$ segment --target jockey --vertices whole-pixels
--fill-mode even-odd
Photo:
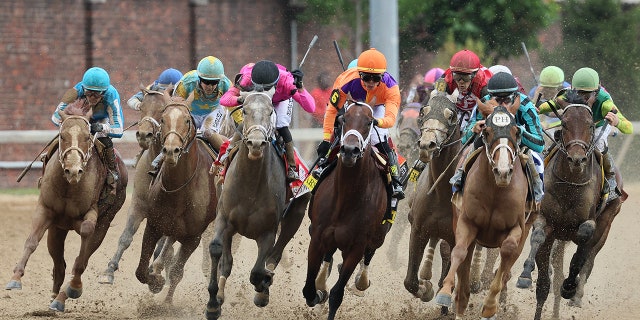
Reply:
[[[104,146],[101,156],[107,167],[110,174],[107,177],[107,183],[110,189],[110,194],[115,195],[116,183],[119,179],[115,153],[113,146],[112,138],[122,138],[123,132],[124,116],[120,104],[120,99],[119,94],[115,87],[110,84],[110,78],[108,73],[103,69],[99,67],[92,67],[85,72],[81,81],[71,88],[66,91],[52,116],[51,120],[56,126],[60,126],[61,122],[60,113],[71,103],[79,99],[85,99],[86,108],[92,108],[92,115],[90,119],[91,131]]]
[[[594,69],[588,68],[581,68],[574,73],[571,85],[586,102],[593,101],[591,108],[596,129],[593,136],[600,138],[594,143],[596,147],[603,155],[603,167],[609,188],[604,192],[609,193],[609,199],[613,199],[620,195],[620,190],[616,188],[617,184],[615,176],[615,169],[612,156],[608,151],[608,137],[612,126],[617,128],[621,132],[625,134],[629,134],[633,133],[633,126],[631,122],[627,120],[614,103],[609,93],[604,90],[600,83],[598,74]],[[556,99],[564,99],[564,95],[547,101],[540,105],[539,110],[540,113],[547,113],[552,111],[552,107],[558,106]],[[605,126],[605,123],[611,124]]]
[[[565,81],[565,76],[563,70],[556,66],[548,66],[543,68],[540,74],[540,84],[532,89],[530,96],[536,107],[537,108],[543,103],[551,99],[555,98],[558,93],[561,89],[570,87],[570,84]]]
[[[537,113],[533,104],[526,95],[518,91],[518,84],[513,76],[505,72],[499,72],[491,77],[487,86],[488,95],[484,97],[486,104],[480,102],[474,110],[474,115],[470,120],[469,124],[465,130],[462,142],[465,143],[477,134],[481,133],[485,123],[486,116],[490,114],[494,107],[498,105],[502,105],[506,107],[510,107],[515,104],[520,104],[515,117],[516,123],[519,128],[521,135],[521,143],[520,147],[529,147],[532,157],[528,157],[528,162],[529,168],[534,168],[539,174],[531,174],[535,203],[540,203],[543,195],[542,172],[542,162],[538,153],[542,152],[544,148],[544,140],[542,136],[542,129]],[[463,172],[462,165],[465,161],[462,161],[450,181],[454,188],[454,192],[462,190],[462,178]],[[537,156],[540,166],[535,166],[533,158]],[[477,138],[473,144],[477,144],[482,141]],[[490,110],[490,112],[485,112],[481,110]],[[480,146],[475,145],[472,149]]]
[[[179,70],[173,68],[169,68],[164,70],[154,82],[146,87],[148,89],[154,91],[163,91],[170,85],[174,85],[179,82],[183,75]],[[140,109],[140,105],[143,99],[144,95],[142,91],[139,91],[126,102],[131,109],[139,111]]]
[[[499,65],[494,65],[488,68],[488,69],[491,73],[491,75],[493,75],[500,72],[505,72],[509,74],[513,75],[512,71],[507,66],[501,65],[497,64]],[[514,76],[514,78],[516,81],[518,85],[518,91],[524,94],[528,94],[527,93],[526,91],[520,82],[518,77]]]
[[[317,148],[318,157],[325,157],[329,151],[332,139],[339,139],[334,132],[334,125],[338,111],[350,99],[371,104],[374,114],[374,125],[379,128],[370,134],[371,142],[377,149],[386,153],[388,157],[392,179],[393,191],[393,197],[400,200],[405,197],[402,184],[398,179],[398,163],[397,156],[388,143],[388,129],[394,125],[401,99],[398,85],[396,81],[386,70],[387,64],[385,56],[376,49],[372,48],[361,53],[357,60],[357,67],[348,69],[338,76],[333,86],[333,92],[330,99],[331,107],[327,108],[324,120],[323,131],[323,140]]]
[[[221,97],[221,104],[226,107],[234,107],[240,105],[244,102],[239,91],[267,91],[275,86],[275,91],[272,100],[276,116],[276,129],[284,141],[285,153],[288,165],[287,174],[287,180],[291,182],[299,179],[293,140],[289,127],[292,117],[294,100],[307,112],[312,114],[316,109],[314,99],[304,86],[303,81],[304,73],[300,70],[289,71],[283,66],[267,60],[263,60],[253,64],[245,65],[236,77],[234,86]],[[236,113],[232,116],[237,123],[241,123],[241,113]]]
[[[221,61],[217,58],[213,56],[208,56],[200,60],[196,70],[192,70],[183,75],[174,90],[173,95],[186,99],[191,95],[195,96],[191,104],[191,114],[194,119],[196,128],[215,150],[219,150],[221,145],[228,139],[218,133],[224,119],[224,110],[220,106],[220,97],[230,88],[230,80],[224,75],[224,67]],[[152,162],[152,169],[148,173],[154,177],[157,175],[163,155],[161,152]]]

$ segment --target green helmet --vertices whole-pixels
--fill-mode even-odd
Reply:
[[[97,67],[92,67],[85,72],[83,76],[82,85],[85,90],[100,91],[106,91],[110,84],[110,79],[108,73],[104,69]]]
[[[590,68],[581,68],[574,73],[572,80],[572,88],[577,90],[588,91],[596,91],[599,87],[599,78],[598,73],[594,70]]]
[[[540,86],[545,87],[560,87],[564,81],[564,74],[563,70],[558,67],[554,66],[547,66],[541,71],[540,76]]]
[[[217,58],[213,56],[207,56],[201,60],[198,64],[197,69],[198,76],[203,79],[208,80],[220,80],[224,75],[224,68],[222,62]]]

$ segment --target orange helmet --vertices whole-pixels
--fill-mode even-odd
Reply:
[[[452,56],[450,63],[450,68],[452,72],[471,73],[478,71],[481,66],[479,58],[474,52],[465,49],[458,52]]]
[[[372,73],[376,73],[380,74],[385,72],[387,64],[385,56],[374,48],[372,48],[361,53],[357,60],[357,70],[360,72]]]

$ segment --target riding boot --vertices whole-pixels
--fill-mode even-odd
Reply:
[[[614,161],[610,153],[605,151],[602,156],[603,162],[603,169],[605,177],[605,182],[606,184],[603,190],[603,193],[609,193],[609,200],[615,199],[619,194],[617,190],[617,183],[615,173]]]
[[[117,181],[119,180],[119,175],[118,173],[116,157],[113,145],[109,147],[104,147],[103,154],[104,160],[107,166],[108,171],[109,171],[107,176],[106,181],[110,189],[110,194],[115,196],[116,194]]]
[[[397,156],[394,150],[390,148],[387,142],[382,142],[375,145],[378,149],[385,152],[388,158],[389,164],[389,170],[390,172],[393,192],[392,197],[401,200],[405,198],[405,194],[404,192],[402,183],[399,178],[398,161]]]
[[[533,197],[535,201],[537,208],[543,197],[544,193],[544,186],[539,173],[537,172],[533,157],[529,157],[529,158],[526,164],[530,173],[532,181],[531,180],[533,191]]]
[[[293,142],[287,142],[284,144],[285,148],[285,154],[288,166],[287,171],[287,182],[291,182],[295,181],[300,179],[299,178],[297,164],[295,158],[295,153],[294,146]]]
[[[450,178],[449,182],[452,186],[452,191],[453,193],[457,192],[461,192],[463,190],[464,180],[464,165],[472,152],[470,151],[474,150],[474,146],[469,146],[464,149],[460,158],[459,159],[454,175]]]
[[[157,177],[159,170],[159,169],[161,166],[164,158],[163,153],[159,153],[153,161],[152,160],[151,167],[151,171],[150,169],[147,173],[153,177],[153,178]]]

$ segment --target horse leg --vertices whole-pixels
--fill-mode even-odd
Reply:
[[[519,226],[512,228],[505,240],[501,244],[499,251],[501,260],[498,269],[490,286],[488,295],[485,297],[481,313],[483,318],[494,319],[497,311],[498,301],[496,299],[503,289],[506,282],[508,280],[511,268],[518,258],[523,246],[525,233],[523,229]]]
[[[484,267],[482,273],[481,277],[482,287],[483,290],[489,289],[492,281],[495,275],[494,267],[499,255],[500,255],[500,250],[497,248],[486,248],[486,258]]]
[[[320,241],[320,231],[319,233],[316,227],[311,234],[311,238],[308,249],[307,260],[307,271],[305,283],[302,292],[308,306],[313,308],[316,304],[323,303],[327,297],[326,286],[326,280],[329,272],[324,270],[330,269],[331,262],[323,261],[326,256],[320,249],[321,244]],[[320,279],[319,272],[322,263],[323,271],[322,283],[325,285],[325,288],[318,288],[316,284],[316,279]],[[331,253],[335,252],[336,248],[332,248]]]
[[[184,272],[184,266],[186,262],[191,255],[197,248],[200,242],[200,236],[195,236],[187,239],[182,242],[175,257],[172,262],[168,273],[169,275],[169,287],[165,299],[165,303],[172,304],[173,300],[173,296],[178,283],[182,280]],[[171,245],[168,240],[165,246],[167,245]]]
[[[550,288],[549,260],[550,256],[551,248],[555,240],[553,236],[551,227],[547,226],[543,235],[544,239],[536,255],[536,264],[538,267],[538,275],[536,287],[536,312],[534,318],[536,320],[540,320],[545,302],[548,296]]]
[[[431,277],[431,266],[433,258],[435,243],[432,248],[428,233],[425,234],[422,222],[413,220],[411,224],[410,238],[409,243],[409,257],[406,275],[404,281],[404,288],[422,301],[430,301],[433,297],[433,289],[430,281]],[[420,263],[424,254],[426,243],[430,244],[424,264],[420,270]],[[422,278],[422,272],[429,273]],[[418,275],[419,270],[421,273],[420,279]],[[435,242],[438,243],[436,238]]]
[[[594,220],[587,220],[578,227],[576,238],[577,249],[572,258],[569,267],[569,276],[564,280],[561,293],[563,298],[570,299],[575,295],[578,283],[578,279],[577,278],[589,255],[593,246],[593,241],[592,241],[596,227],[596,224]]]
[[[547,222],[540,214],[533,224],[533,230],[531,234],[530,241],[530,251],[528,256],[524,263],[523,270],[517,281],[516,287],[524,289],[532,287],[532,273],[535,268],[535,258],[540,246],[544,241],[544,228]]]
[[[125,250],[127,250],[133,239],[133,235],[135,234],[144,218],[143,214],[135,210],[135,205],[131,205],[129,209],[126,225],[119,238],[118,244],[118,248],[109,262],[106,270],[103,272],[98,281],[102,284],[113,284],[115,271],[119,269],[119,263]]]
[[[216,218],[214,222],[214,238],[209,244],[209,248],[211,263],[208,289],[209,295],[209,299],[207,303],[205,312],[208,320],[218,319],[221,314],[221,306],[224,301],[224,287],[226,283],[226,277],[230,274],[232,262],[231,249],[231,241],[233,233],[232,226],[228,225],[225,215],[219,204]],[[223,275],[218,280],[218,268]],[[222,262],[221,258],[228,255]]]
[[[484,276],[484,272],[480,272],[483,264],[483,247],[478,244],[477,243],[474,247],[472,262],[470,269],[470,288],[471,292],[476,293],[480,292],[483,288],[483,284],[482,277]]]
[[[369,277],[369,266],[372,259],[377,249],[367,249],[364,255],[364,259],[361,260],[360,264],[360,268],[355,278],[355,285],[356,295],[360,296],[364,296],[364,292],[371,284]]]
[[[351,276],[364,254],[364,248],[358,248],[357,246],[353,246],[349,252],[343,252],[343,261],[342,266],[339,271],[339,276],[337,282],[332,288],[329,295],[329,311],[327,319],[332,320],[335,318],[338,309],[343,301],[345,288]]]
[[[20,261],[18,262],[13,270],[13,275],[5,288],[8,290],[22,289],[21,278],[24,276],[25,268],[29,258],[36,249],[44,234],[51,224],[53,219],[47,218],[54,214],[40,205],[38,205],[32,221],[31,232],[25,242],[22,256]]]
[[[274,271],[266,268],[265,267],[267,258],[275,243],[276,231],[274,230],[273,232],[269,232],[257,238],[256,242],[258,246],[258,255],[255,263],[251,271],[250,277],[250,281],[254,286],[256,293],[254,297],[254,304],[259,307],[265,307],[269,302],[269,288],[273,281]]]
[[[467,254],[466,256],[458,268],[456,274],[458,278],[455,301],[456,307],[456,319],[463,318],[464,313],[468,305],[471,291],[470,290],[470,270],[472,262],[473,254],[472,246],[474,245],[472,244],[467,250]],[[441,311],[443,315],[448,313],[448,308],[443,307]]]
[[[211,269],[211,256],[209,250],[209,245],[213,239],[213,233],[214,227],[213,223],[210,223],[202,234],[201,236],[202,252],[202,258],[201,269],[205,278],[209,277]]]
[[[147,224],[143,236],[140,257],[135,273],[136,277],[140,283],[148,285],[149,289],[152,293],[159,293],[164,285],[165,281],[161,275],[157,274],[151,274],[149,271],[150,260],[156,244],[163,235],[151,225]]]
[[[57,296],[64,281],[66,270],[66,263],[64,257],[65,240],[69,230],[64,230],[57,228],[51,228],[48,233],[47,242],[48,251],[53,261],[53,275],[52,300]],[[58,306],[54,306],[53,310],[64,312],[64,304]]]
[[[277,240],[266,261],[267,268],[274,271],[281,259],[285,247],[294,236],[299,228],[305,215],[305,213],[311,194],[308,193],[300,197],[292,199],[290,204],[288,213],[280,223],[280,232],[277,238]]]
[[[102,242],[110,225],[111,219],[108,219],[108,216],[103,216],[98,220],[93,233],[89,236],[81,236],[81,241],[80,250],[72,268],[72,275],[70,280],[63,290],[61,290],[51,304],[49,308],[57,310],[60,305],[63,310],[67,298],[75,299],[79,298],[83,292],[82,275],[86,269],[90,257],[98,248]]]
[[[163,269],[169,272],[173,263],[173,258],[174,254],[173,249],[173,245],[175,241],[174,237],[162,236],[156,245],[153,255],[154,258],[149,267],[149,273],[155,275],[161,275]],[[167,273],[167,278],[169,276]]]
[[[559,313],[561,298],[561,284],[564,278],[563,267],[564,269],[564,256],[566,244],[569,243],[566,241],[556,240],[552,246],[551,259],[551,265],[553,272],[553,287],[554,295],[553,318],[558,319],[560,318]]]
[[[443,282],[445,277],[449,270],[451,265],[451,247],[448,242],[444,240],[440,242],[440,246],[439,251],[440,249],[441,264],[442,262],[441,269],[441,275],[439,279],[438,284],[439,288],[443,287]]]

